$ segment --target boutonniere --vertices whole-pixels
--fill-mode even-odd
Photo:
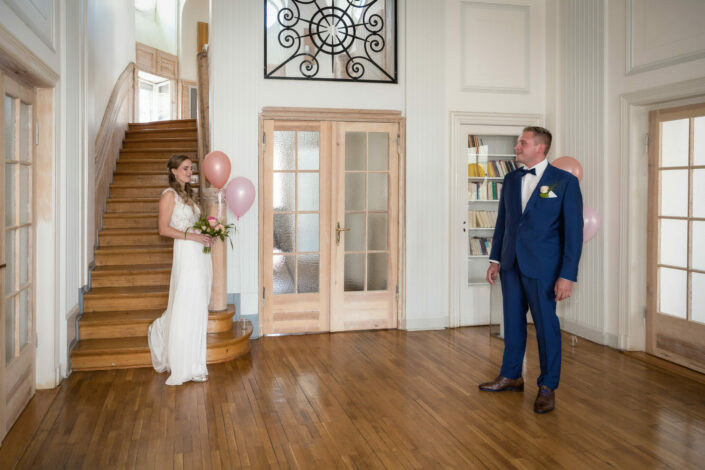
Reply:
[[[554,198],[558,197],[553,190],[556,189],[557,185],[555,184],[553,185],[544,185],[539,188],[539,196],[542,198]]]

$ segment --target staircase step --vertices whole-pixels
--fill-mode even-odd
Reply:
[[[84,306],[84,312],[117,311],[122,311],[140,309],[165,309],[168,302],[168,286],[154,286],[150,287],[107,287],[93,288],[83,296]]]
[[[125,137],[128,139],[151,138],[160,138],[179,137],[197,139],[197,127],[175,127],[173,128],[166,128],[130,129],[126,131]]]
[[[107,213],[103,215],[103,229],[131,228],[136,229],[147,229],[156,230],[158,226],[158,213],[121,212],[119,213]]]
[[[145,286],[168,286],[170,281],[171,269],[171,264],[152,264],[148,265],[130,265],[98,266],[92,271],[91,282],[91,287],[122,287]]]
[[[151,138],[147,139],[124,139],[122,149],[153,149],[176,148],[197,149],[197,140],[193,138]]]
[[[147,159],[164,158],[165,162],[173,155],[178,154],[183,154],[195,159],[197,158],[197,151],[189,148],[169,148],[165,149],[161,148],[162,149],[120,149],[120,160],[127,159],[134,159],[136,160],[145,158]]]
[[[110,187],[110,197],[119,198],[160,198],[162,193],[168,187],[161,185],[132,185],[121,183],[112,183]],[[191,187],[197,193],[199,189],[197,185]]]
[[[122,173],[149,171],[147,172],[161,172],[167,174],[168,170],[167,166],[168,158],[149,159],[145,158],[146,159],[134,160],[122,159],[117,161],[116,171]],[[192,165],[194,170],[197,170],[197,162]]]
[[[113,183],[128,185],[161,185],[165,188],[168,187],[168,173],[164,170],[159,171],[127,171],[115,172],[113,178]],[[192,177],[192,185],[198,184],[199,177],[198,172],[195,172]]]
[[[106,200],[106,214],[117,213],[148,213],[153,214],[158,212],[159,198],[148,198],[144,197],[132,198],[125,198],[111,197]]]
[[[129,130],[139,130],[156,129],[179,128],[189,127],[196,128],[196,119],[186,119],[182,120],[173,120],[157,121],[142,123],[129,123]]]
[[[142,309],[130,311],[96,312],[83,314],[79,320],[80,341],[87,339],[114,338],[142,336],[147,336],[149,325],[163,313],[164,309],[153,309],[147,310]],[[235,308],[230,304],[226,310],[218,312],[209,312],[208,333],[220,333],[227,332],[232,326]]]
[[[163,264],[172,263],[173,253],[172,246],[162,246],[148,245],[140,246],[137,245],[133,246],[102,246],[95,249],[95,262],[97,266],[134,265],[157,264]]]
[[[81,339],[71,352],[71,362],[73,371],[86,370],[101,370],[140,367],[152,367],[151,356],[146,335],[139,337],[127,337],[103,339]],[[249,339],[252,333],[252,324],[247,320],[243,326],[238,320],[228,332],[207,334],[207,364],[230,361],[245,354],[250,351],[250,343]]]
[[[99,243],[101,247],[114,246],[129,246],[142,245],[164,246],[171,247],[173,244],[173,239],[160,236],[157,230],[135,229],[104,229],[99,232]]]

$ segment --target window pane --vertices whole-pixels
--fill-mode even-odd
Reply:
[[[6,218],[5,222],[7,226],[15,225],[17,222],[17,212],[16,177],[18,169],[18,165],[14,164],[5,164],[5,208]]]
[[[701,221],[692,221],[692,262],[691,269],[705,270],[705,222]]]
[[[319,173],[298,173],[298,211],[319,211]]]
[[[19,230],[20,240],[20,257],[19,261],[20,269],[20,286],[24,285],[28,281],[29,263],[29,227],[24,227]]]
[[[273,289],[275,295],[282,294],[294,293],[295,281],[295,255],[273,255]]]
[[[369,174],[368,205],[368,210],[387,210],[388,192],[388,176],[386,172],[381,174]]]
[[[318,214],[298,214],[297,239],[298,244],[297,249],[298,252],[319,252],[319,218]]]
[[[15,151],[16,147],[14,127],[15,120],[16,118],[14,113],[15,109],[13,105],[13,99],[6,95],[4,103],[5,111],[4,131],[5,141],[5,160],[15,160]]]
[[[18,289],[15,279],[16,267],[17,262],[15,253],[17,230],[6,231],[5,244],[5,263],[6,261],[5,278],[6,294],[10,294]]]
[[[30,152],[31,148],[30,143],[31,116],[30,111],[30,105],[21,102],[20,107],[20,160],[25,161],[30,161]]]
[[[705,165],[705,116],[701,116],[694,119],[694,165],[698,166]]]
[[[319,138],[319,132],[298,132],[298,170],[319,170],[319,151],[320,147]]]
[[[273,178],[273,206],[274,211],[295,211],[295,173],[274,173]]]
[[[678,220],[662,219],[660,222],[660,256],[659,263],[686,268],[687,267],[688,227],[688,222],[684,220]]]
[[[347,232],[341,233],[341,237],[344,237],[345,252],[354,251],[364,251],[365,237],[365,213],[347,213],[345,216],[345,227],[351,230]]]
[[[665,167],[680,166],[688,166],[689,134],[689,119],[685,118],[680,120],[662,122],[661,147],[661,166]]]
[[[30,198],[31,190],[31,184],[30,177],[31,167],[25,166],[24,165],[19,167],[20,171],[20,197],[19,201],[20,213],[20,223],[22,224],[31,222],[31,212],[30,214],[31,202]]]
[[[691,273],[691,286],[692,292],[691,315],[691,319],[701,323],[705,323],[705,274],[697,273]]]
[[[345,169],[348,171],[362,171],[366,169],[366,132],[347,132],[345,139]]]
[[[659,268],[659,312],[685,319],[686,317],[687,280],[686,271],[664,268]]]
[[[688,170],[667,170],[660,172],[661,176],[661,210],[660,215],[669,216],[679,216],[686,217],[688,214]]]
[[[369,221],[368,244],[368,250],[387,250],[387,235],[388,231],[387,222],[387,213],[370,213],[368,216]]]
[[[287,253],[294,252],[295,216],[292,214],[275,214],[273,217],[273,247],[275,252],[280,252]]]
[[[30,308],[28,301],[28,297],[29,289],[24,289],[20,294],[19,298],[20,306],[20,348],[27,344],[28,340],[28,332]]]
[[[295,170],[295,145],[296,135],[295,131],[274,131],[274,138],[273,161],[273,170]]]
[[[693,193],[692,197],[693,207],[693,217],[700,218],[705,218],[705,169],[695,169],[693,172],[693,185],[692,189]]]
[[[298,293],[304,293],[319,292],[319,266],[320,264],[319,255],[298,255]]]
[[[14,358],[15,340],[15,296],[5,301],[5,345],[6,365]]]
[[[346,254],[344,264],[344,291],[364,291],[364,254]]]
[[[350,211],[365,210],[365,173],[350,173],[345,175],[345,210]]]
[[[380,290],[387,290],[387,260],[388,256],[387,253],[372,253],[368,255],[368,284],[367,291]]]
[[[388,170],[388,150],[389,142],[387,133],[372,132],[368,134],[369,158],[369,170]]]

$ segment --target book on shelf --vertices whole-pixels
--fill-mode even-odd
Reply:
[[[482,237],[472,237],[469,241],[469,252],[470,256],[488,256],[491,250],[492,238]]]
[[[502,182],[494,181],[487,181],[483,182],[468,182],[468,197],[470,201],[483,201],[487,200],[494,201],[499,200],[500,196],[501,196]]]
[[[471,228],[494,228],[495,226],[497,215],[497,211],[474,210],[470,210],[468,213],[468,226]]]

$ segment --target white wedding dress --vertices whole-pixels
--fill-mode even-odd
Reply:
[[[173,261],[170,282],[168,306],[165,312],[150,325],[148,335],[149,344],[153,365],[157,372],[171,371],[170,375],[166,382],[167,385],[178,385],[191,380],[203,381],[207,377],[206,356],[206,339],[212,278],[211,255],[202,253],[203,245],[197,242],[183,239],[175,239],[173,247]],[[182,232],[192,227],[200,215],[200,210],[185,203],[173,189],[169,188],[161,194],[171,191],[175,194],[175,204],[169,225]]]

